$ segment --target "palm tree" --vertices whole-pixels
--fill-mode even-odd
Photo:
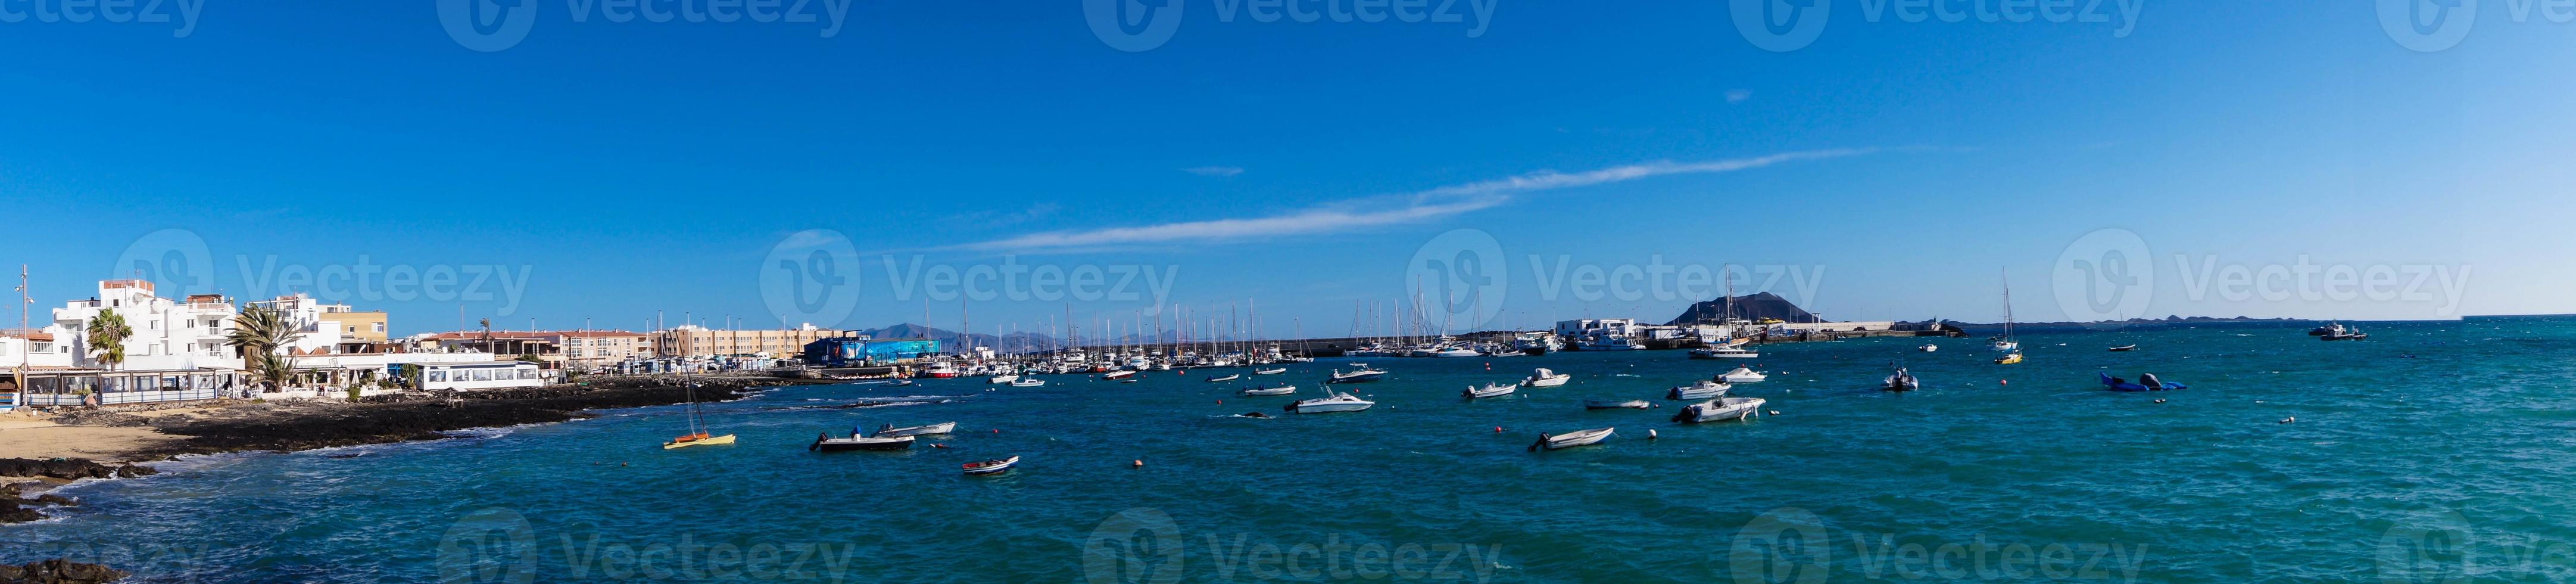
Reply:
[[[112,309],[103,309],[98,315],[88,322],[85,339],[92,352],[97,353],[96,360],[107,365],[110,370],[114,369],[124,361],[125,355],[124,341],[131,337],[133,332],[121,315],[116,314]]]
[[[235,327],[227,334],[226,345],[239,349],[253,380],[270,383],[269,388],[274,389],[291,381],[292,362],[280,353],[287,353],[280,348],[290,345],[302,336],[287,318],[283,310],[252,305],[234,318]]]

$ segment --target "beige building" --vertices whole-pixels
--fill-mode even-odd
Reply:
[[[624,331],[557,331],[539,334],[544,337],[556,340],[566,361],[580,365],[600,365],[616,363],[630,358],[655,356],[653,336],[648,334]]]
[[[808,325],[795,329],[773,330],[717,330],[691,326],[684,326],[653,333],[653,353],[658,356],[753,355],[775,358],[786,358],[801,355],[805,345],[814,341],[847,335],[845,331],[825,329]]]
[[[359,341],[381,343],[388,341],[388,326],[387,313],[382,311],[350,311],[346,305],[326,305],[323,312],[318,315],[318,320],[323,321],[341,330],[341,338],[345,341]]]

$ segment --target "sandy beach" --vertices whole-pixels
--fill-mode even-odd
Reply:
[[[122,427],[61,424],[42,414],[22,410],[0,416],[0,458],[87,458],[103,462],[134,462],[138,453],[167,446],[179,438],[163,434],[147,426]],[[177,412],[165,410],[148,414],[160,415]]]

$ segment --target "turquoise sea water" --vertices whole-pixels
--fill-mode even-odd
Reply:
[[[1780,413],[1741,423],[1677,426],[1665,409],[1584,411],[1582,398],[1648,398],[1739,364],[1654,351],[1482,359],[1373,359],[1392,379],[1354,388],[1381,401],[1364,413],[1245,419],[1229,414],[1278,411],[1289,398],[1241,398],[1196,370],[1125,385],[1054,375],[1046,388],[995,388],[977,380],[792,388],[708,408],[719,431],[740,434],[738,445],[660,451],[658,442],[683,429],[678,407],[614,411],[597,420],[477,432],[452,441],[180,460],[149,479],[85,483],[66,490],[89,504],[58,520],[0,528],[0,561],[66,556],[124,566],[148,581],[497,581],[624,577],[677,581],[1146,581],[1400,579],[1459,581],[1768,581],[2132,579],[2145,582],[2562,579],[2576,571],[2576,319],[2535,317],[2369,325],[2370,341],[2325,344],[2283,325],[2025,334],[2029,363],[1998,367],[1977,339],[1892,339],[1762,346],[1770,381],[1736,386]],[[908,452],[817,454],[804,450],[817,432],[954,420],[960,433]],[[1469,403],[1456,395],[1468,383],[1513,380],[1537,366],[1575,374],[1573,384]],[[1605,446],[1543,453],[1524,451],[1538,433],[1617,426]],[[2141,370],[2193,386],[2179,393],[2104,392],[2095,372],[2133,378]],[[1927,387],[1909,395],[1874,391],[1890,360],[1910,363]],[[991,479],[960,476],[959,463],[1012,454],[1026,457],[1019,470]],[[1312,398],[1329,360],[1256,381],[1294,380]],[[913,405],[856,409],[797,409],[862,399],[911,401]]]

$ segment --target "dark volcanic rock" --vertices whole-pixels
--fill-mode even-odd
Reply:
[[[645,380],[618,386],[565,386],[531,389],[378,396],[358,404],[325,406],[310,412],[278,412],[253,415],[208,417],[161,429],[164,433],[188,437],[149,453],[164,456],[259,450],[295,451],[320,448],[446,438],[445,431],[558,422],[590,416],[584,410],[640,407],[684,403],[691,395],[686,382],[673,380]],[[695,391],[698,399],[707,401],[741,399],[750,387],[783,383],[777,380],[709,381]]]
[[[33,477],[43,477],[70,480],[94,478],[127,478],[156,474],[155,470],[148,467],[132,466],[108,466],[88,459],[78,458],[52,459],[22,459],[0,459],[0,476]]]
[[[0,584],[86,584],[119,581],[131,574],[100,565],[80,563],[61,559],[53,559],[21,565],[0,565]]]

